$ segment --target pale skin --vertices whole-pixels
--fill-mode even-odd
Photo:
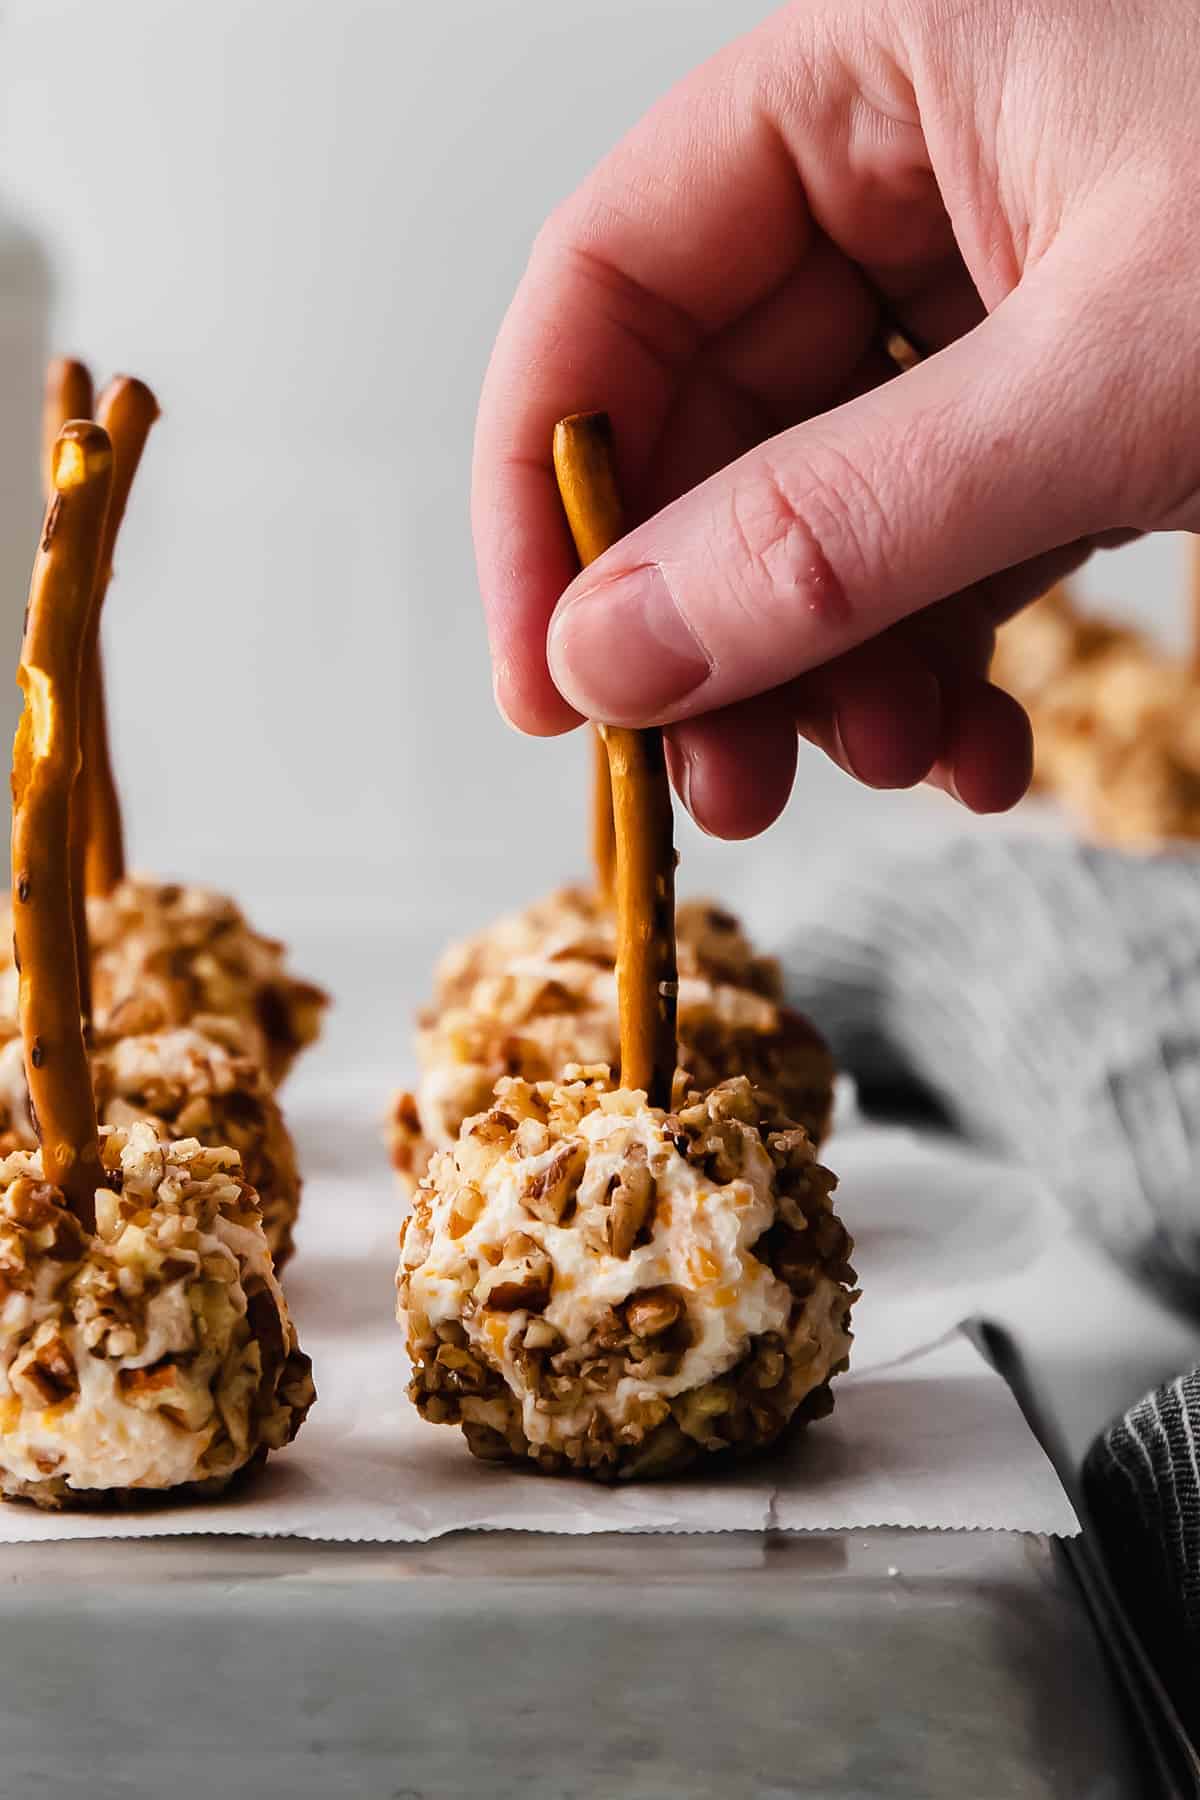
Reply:
[[[799,732],[870,786],[936,784],[979,813],[1009,808],[1028,786],[1032,742],[1022,709],[986,678],[995,626],[1101,546],[1154,530],[1200,529],[1200,187],[1194,174],[1200,14],[1188,0],[799,0],[682,81],[544,225],[495,347],[479,409],[474,478],[474,533],[500,709],[520,730],[554,735],[588,716],[623,725],[664,724],[674,785],[699,823],[720,837],[750,837],[777,817],[793,784]],[[560,510],[550,452],[556,419],[589,408],[611,413],[628,516],[640,523],[580,576]],[[931,355],[898,379],[882,348],[890,317]]]

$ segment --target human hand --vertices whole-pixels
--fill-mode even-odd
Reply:
[[[1091,547],[1154,529],[1200,528],[1200,193],[1191,163],[1200,38],[1193,0],[1051,0],[1037,8],[994,0],[949,9],[920,0],[799,0],[691,75],[647,116],[545,225],[498,339],[480,406],[472,506],[500,708],[522,730],[555,734],[590,716],[621,724],[664,723],[675,786],[701,825],[727,838],[760,831],[784,806],[795,771],[797,729],[864,781],[883,788],[933,780],[979,812],[1009,807],[1028,785],[1031,739],[1022,709],[986,679],[995,625],[1081,561]],[[577,578],[549,456],[555,419],[588,408],[612,415],[623,491],[636,529]],[[898,379],[882,347],[889,317],[935,355]]]

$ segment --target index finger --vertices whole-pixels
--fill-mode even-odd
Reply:
[[[619,474],[632,524],[641,517],[638,500],[686,370],[701,345],[777,288],[811,243],[813,228],[792,157],[765,104],[757,67],[769,51],[768,27],[719,54],[674,89],[622,142],[544,227],[500,332],[484,384],[477,425],[471,508],[478,570],[493,655],[498,703],[513,724],[547,735],[579,721],[552,683],[544,653],[547,622],[577,566],[557,496],[550,453],[554,424],[567,413],[604,409],[613,420]]]

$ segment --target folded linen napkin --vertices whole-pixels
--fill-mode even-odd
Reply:
[[[865,1085],[915,1086],[932,1095],[962,1130],[1033,1165],[1082,1224],[1116,1256],[1200,1312],[1200,854],[1145,857],[1057,840],[1020,840],[997,834],[909,854],[886,852],[851,866],[835,863],[805,876],[806,899],[781,951],[790,992],[828,1034],[842,1063]]]

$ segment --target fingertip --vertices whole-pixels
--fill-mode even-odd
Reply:
[[[579,723],[581,717],[559,691],[552,678],[545,657],[543,635],[534,631],[524,634],[496,615],[488,616],[488,629],[494,702],[505,724],[519,733],[537,736],[555,736]]]
[[[850,771],[862,784],[881,790],[909,789],[924,780],[936,758],[942,730],[941,688],[932,672],[914,662],[896,675],[887,689],[849,693],[835,708],[835,731]]]
[[[493,695],[500,717],[508,728],[520,735],[547,738],[563,735],[584,723],[583,717],[563,701],[556,691],[550,699],[532,698],[523,690],[496,678],[493,682]]]
[[[875,642],[862,646],[795,684],[797,726],[803,735],[821,748],[848,773],[869,787],[884,790],[910,788],[928,777],[941,746],[943,731],[941,687],[935,674],[896,634],[889,633]]]
[[[683,730],[667,728],[663,733],[664,752],[671,785],[678,799],[700,830],[711,836],[703,816],[698,815],[693,790],[693,777],[697,754],[690,748]]]
[[[492,686],[494,703],[504,724],[515,733],[522,733],[522,728],[510,710],[506,697],[508,678],[504,670],[498,668],[493,670]]]
[[[494,453],[485,475],[477,468],[472,497],[472,520],[479,590],[494,670],[493,689],[502,718],[517,731],[536,736],[553,736],[574,728],[582,717],[557,690],[547,663],[547,629],[559,595],[569,583],[576,566],[551,469],[499,457]]]
[[[796,772],[798,745],[790,708],[770,694],[725,710],[667,727],[664,732],[668,767],[675,789],[694,821],[706,834],[728,841],[742,841],[758,835],[775,822],[787,805]]]
[[[987,681],[973,683],[957,697],[953,722],[943,754],[944,784],[955,798],[972,812],[982,815],[1004,813],[1016,805],[1028,791],[1033,773],[1033,732],[1027,713],[1011,695]]]

